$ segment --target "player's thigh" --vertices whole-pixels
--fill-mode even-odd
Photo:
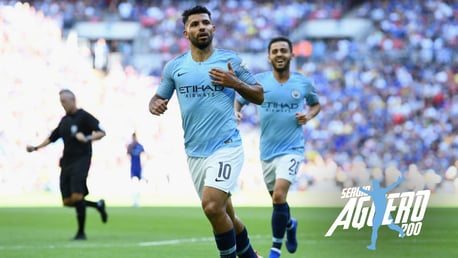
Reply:
[[[303,161],[303,157],[299,155],[293,154],[286,154],[274,158],[270,160],[266,161],[262,161],[262,166],[264,181],[269,192],[274,190],[276,180],[281,178],[286,180],[292,184],[296,181],[298,172]]]
[[[195,189],[198,194],[200,199],[202,198],[202,194],[204,185],[205,175],[205,164],[206,158],[194,157],[188,157],[187,160],[189,170],[193,183]]]
[[[243,165],[244,155],[242,146],[237,146],[239,147],[224,148],[217,151],[208,157],[206,158],[188,158],[188,164],[196,191],[198,192],[200,199],[202,196],[204,187],[211,187],[222,191],[228,194],[235,187]]]
[[[62,168],[61,166],[60,179],[60,189],[62,197],[62,199],[65,199],[70,198],[72,192],[71,191],[71,170],[64,166]]]
[[[242,146],[237,147],[225,148],[219,150],[212,155],[207,159],[207,168],[205,180],[204,185],[207,187],[212,187],[220,190],[224,192],[229,193],[233,190],[236,185],[243,165],[244,159],[244,154]]]

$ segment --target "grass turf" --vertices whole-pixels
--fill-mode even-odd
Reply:
[[[92,209],[88,209],[86,227],[88,241],[70,241],[71,237],[76,233],[76,216],[73,209],[57,207],[17,207],[13,208],[0,208],[0,258],[25,257],[64,257],[68,258],[77,257],[93,258],[108,257],[112,258],[143,257],[168,258],[172,257],[197,258],[218,257],[210,226],[199,207],[108,207],[109,219],[108,224],[102,224],[98,213]],[[283,246],[282,257],[353,257],[457,257],[458,221],[458,208],[428,208],[425,215],[421,232],[418,236],[411,236],[400,240],[395,232],[389,230],[386,226],[382,226],[379,232],[376,252],[365,248],[370,242],[371,227],[365,227],[360,230],[351,228],[345,231],[339,226],[331,237],[323,237],[340,212],[342,208],[307,208],[292,208],[292,213],[298,220],[299,225],[298,232],[299,248],[295,254],[289,254]],[[272,210],[268,207],[238,207],[236,211],[247,226],[253,246],[266,258],[271,244],[270,214]]]

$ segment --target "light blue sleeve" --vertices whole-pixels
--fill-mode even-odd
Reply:
[[[162,75],[161,81],[157,90],[156,94],[163,98],[167,99],[171,98],[174,92],[175,88],[175,83],[172,77],[172,73],[174,64],[174,60],[170,60],[165,66],[163,70]]]
[[[246,65],[237,53],[231,62],[232,61],[231,63],[236,74],[239,79],[250,85],[253,85],[257,83],[257,81],[256,76],[251,73]],[[250,102],[245,99],[239,94],[236,94],[236,99],[240,104],[245,105],[249,104]]]
[[[255,78],[248,68],[239,55],[235,53],[234,56],[231,61],[232,68],[233,68],[238,78],[246,83],[250,85],[254,85],[257,82]]]
[[[319,99],[315,88],[313,82],[308,78],[306,78],[306,90],[307,94],[305,96],[306,104],[309,106],[311,106],[319,103]]]

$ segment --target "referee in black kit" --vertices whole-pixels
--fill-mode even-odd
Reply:
[[[96,208],[100,214],[103,223],[107,223],[107,215],[105,207],[105,203],[103,199],[96,202],[85,200],[85,196],[89,193],[87,186],[87,180],[92,154],[92,142],[100,139],[105,136],[105,131],[100,128],[98,120],[92,115],[86,111],[77,107],[74,93],[68,89],[64,89],[59,92],[61,105],[62,105],[66,113],[56,128],[51,132],[50,136],[37,146],[28,145],[26,148],[28,152],[32,152],[44,147],[62,137],[64,145],[63,154],[60,160],[61,173],[60,176],[60,188],[62,196],[63,205],[69,207],[75,207],[77,216],[78,228],[77,233],[72,240],[86,240],[85,230],[86,212],[86,206]]]

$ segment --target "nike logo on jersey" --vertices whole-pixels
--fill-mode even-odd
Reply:
[[[187,73],[188,72],[184,72],[180,73],[177,73],[178,78],[179,77]]]
[[[223,179],[215,178],[215,182],[222,182],[226,180]]]

